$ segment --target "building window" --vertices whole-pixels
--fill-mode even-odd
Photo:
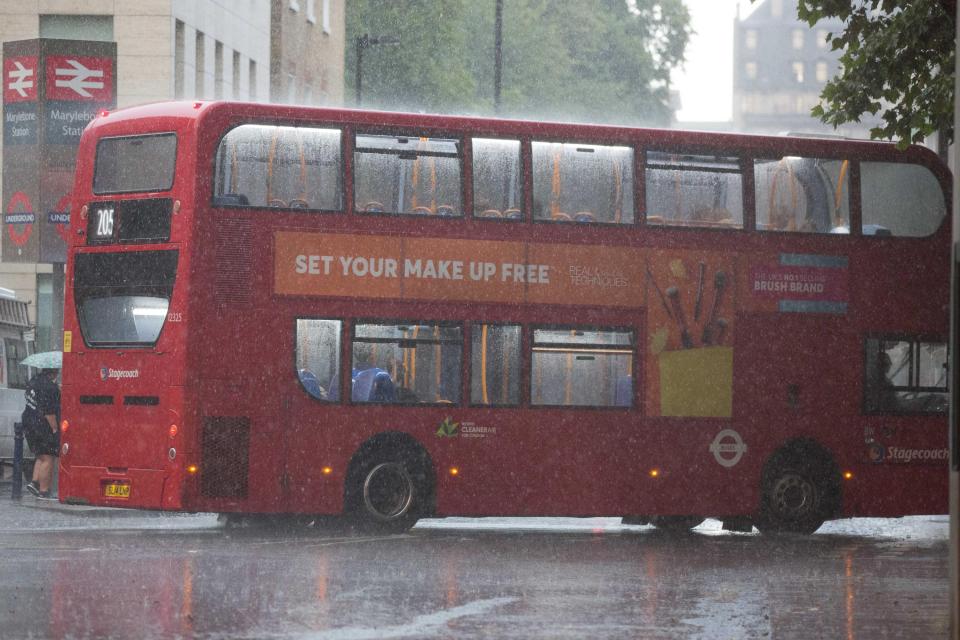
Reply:
[[[315,9],[315,0],[307,0],[307,5],[306,18],[308,22],[312,24],[316,24],[317,20]]]
[[[109,42],[114,40],[114,19],[112,15],[72,15],[52,14],[52,15],[39,15],[39,38],[88,40]]]
[[[322,29],[325,34],[331,34],[331,23],[330,0],[322,0]]]
[[[770,7],[770,12],[771,16],[775,18],[779,18],[783,16],[783,0],[771,0]]]
[[[257,97],[257,64],[255,60],[250,60],[248,69],[249,79],[248,93],[250,101],[256,101]]]
[[[753,80],[757,79],[758,71],[758,67],[756,62],[746,62],[745,65],[745,74],[748,79]]]
[[[792,32],[792,47],[796,50],[800,50],[804,48],[805,38],[805,33],[803,29],[794,29]]]
[[[816,64],[815,71],[816,79],[818,83],[824,83],[828,81],[829,75],[828,66],[827,62],[823,61],[818,61]]]
[[[754,29],[746,29],[744,36],[744,41],[745,47],[749,50],[755,50],[758,45],[758,31]]]
[[[828,49],[830,44],[830,32],[824,29],[820,29],[816,31],[817,37],[816,39],[818,48],[824,50]]]
[[[300,8],[299,4],[299,0],[289,0],[289,9],[294,12],[299,12]]]
[[[222,99],[224,96],[224,54],[223,45],[220,41],[215,41],[214,80],[214,95],[215,99]]]
[[[205,51],[205,37],[203,32],[197,30],[195,38],[195,88],[194,95],[199,98],[204,98],[204,83]]]
[[[287,92],[286,101],[288,104],[292,104],[296,103],[297,93],[297,80],[295,74],[287,74]]]
[[[798,83],[804,83],[804,63],[799,61],[791,62],[791,72],[795,82]]]
[[[174,71],[175,71],[174,84],[174,98],[181,99],[185,97],[184,91],[185,73],[185,24],[181,21],[176,19],[175,24]]]
[[[234,99],[239,99],[241,95],[240,93],[241,73],[241,63],[240,52],[234,51],[232,55],[232,95]]]

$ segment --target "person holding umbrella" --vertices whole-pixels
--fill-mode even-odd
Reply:
[[[27,489],[34,495],[41,498],[51,498],[51,486],[60,444],[59,424],[60,402],[60,390],[56,380],[59,373],[60,362],[48,358],[34,365],[29,359],[47,354],[35,354],[21,363],[31,366],[42,366],[40,370],[28,383],[25,396],[26,406],[21,416],[21,420],[27,441],[36,458],[31,482],[27,484]]]

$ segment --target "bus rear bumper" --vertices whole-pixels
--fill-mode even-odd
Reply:
[[[60,468],[59,491],[61,503],[80,504],[111,507],[162,510],[177,510],[182,507],[178,495],[172,502],[169,493],[165,496],[166,484],[169,475],[165,470],[147,469],[116,469],[101,467],[70,466]]]

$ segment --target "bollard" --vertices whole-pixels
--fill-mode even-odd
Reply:
[[[12,493],[11,498],[14,500],[20,500],[22,496],[22,476],[23,444],[24,436],[22,423],[16,422],[14,425],[14,442],[13,465],[13,475],[11,480],[12,488]]]

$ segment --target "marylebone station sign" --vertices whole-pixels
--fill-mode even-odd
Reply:
[[[116,43],[51,39],[4,42],[2,74],[3,87],[2,212],[3,219],[2,258],[4,262],[65,262],[70,215],[70,202],[77,148],[83,128],[101,110],[116,106]]]

